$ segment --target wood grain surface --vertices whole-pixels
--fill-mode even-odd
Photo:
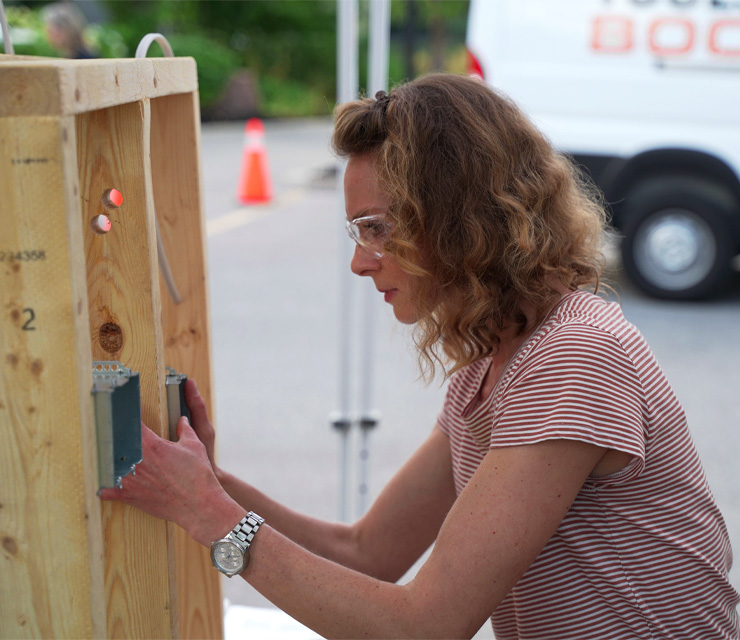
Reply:
[[[208,550],[195,544],[178,528],[127,506],[99,502],[96,437],[91,390],[93,360],[116,360],[140,374],[142,419],[161,436],[167,433],[165,364],[196,379],[212,414],[212,381],[199,142],[200,128],[195,63],[189,58],[77,61],[0,56],[0,397],[0,638],[223,638],[220,575],[211,567]],[[163,241],[183,300],[176,305],[160,281],[156,242],[155,204]],[[102,197],[112,187],[122,193],[124,203],[114,208]],[[111,221],[108,233],[95,232],[90,221],[104,214]]]
[[[0,54],[0,116],[59,115],[73,115],[141,100],[197,90],[197,75],[195,61],[189,57],[73,60],[41,58],[33,60]]]
[[[74,139],[73,118],[28,117],[0,120],[0,377],[0,638],[101,637],[105,635],[105,601],[103,597],[102,538],[97,483],[94,425],[90,393],[92,383],[90,346],[87,323],[87,302]]]
[[[148,100],[77,115],[77,146],[88,291],[89,333],[94,360],[115,360],[140,374],[142,420],[160,436],[166,432],[166,403],[159,292],[149,155],[150,114]],[[107,633],[109,638],[161,638],[170,636],[174,623],[174,576],[170,575],[171,563],[167,524],[125,504],[104,503],[103,508],[103,527],[105,546],[105,590],[107,606]],[[120,327],[123,337],[120,350],[110,353],[100,343],[100,327],[106,323]],[[112,223],[111,230],[105,235],[95,234],[88,221],[101,214],[107,215]],[[113,187],[123,194],[123,204],[115,209],[106,208],[102,202],[103,194]]]
[[[181,301],[177,305],[161,279],[162,322],[166,365],[195,379],[208,407],[212,421],[214,407],[212,389],[210,328],[207,286],[207,268],[200,168],[200,134],[198,97],[196,92],[151,100],[152,123],[151,152],[153,189],[157,217],[167,257]],[[179,638],[223,638],[223,619],[220,575],[211,565],[209,550],[193,541],[178,527],[176,541],[179,618]]]

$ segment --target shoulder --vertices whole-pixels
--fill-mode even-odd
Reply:
[[[620,304],[584,290],[576,290],[566,295],[555,308],[546,323],[559,325],[577,322],[601,328],[607,331],[618,332],[634,327],[624,316]]]
[[[547,390],[560,396],[569,385],[582,391],[588,388],[596,397],[619,391],[619,395],[626,393],[636,399],[642,395],[640,377],[642,352],[650,354],[646,343],[635,327],[626,320],[619,306],[587,292],[577,291],[567,295],[520,353],[509,371],[501,392],[507,396],[516,391],[529,392],[534,388]]]
[[[590,358],[602,358],[624,360],[632,360],[631,354],[640,348],[647,348],[645,341],[637,328],[626,319],[618,303],[609,301],[585,291],[575,291],[564,298],[544,324],[533,340],[529,354],[533,359],[571,357],[588,364]]]

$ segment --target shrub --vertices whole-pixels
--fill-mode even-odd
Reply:
[[[29,55],[49,57],[55,57],[59,55],[49,43],[46,37],[43,23],[39,13],[23,6],[6,8],[6,16],[9,26],[11,39],[15,54],[20,55]],[[0,39],[3,43],[3,52],[6,47],[0,30]]]
[[[201,33],[175,34],[167,37],[175,56],[189,56],[194,58],[197,64],[197,69],[201,108],[205,110],[216,102],[222,94],[231,76],[240,66],[239,56],[220,42]],[[158,57],[162,55],[160,47],[154,43],[149,51],[148,57]]]

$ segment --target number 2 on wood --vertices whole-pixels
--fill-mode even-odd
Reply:
[[[28,318],[24,325],[22,326],[22,330],[31,331],[29,330],[34,330],[37,328],[34,326],[32,326],[32,323],[35,319],[35,314],[34,310],[30,308],[25,308],[27,309],[23,309],[23,313],[29,314]]]

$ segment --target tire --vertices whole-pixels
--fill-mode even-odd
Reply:
[[[729,191],[711,181],[689,177],[674,176],[656,178],[641,182],[632,189],[625,200],[622,249],[623,266],[630,279],[639,289],[653,297],[676,300],[695,300],[707,298],[720,293],[728,282],[732,272],[731,263],[738,241],[731,223],[732,216],[740,215],[740,205]]]

